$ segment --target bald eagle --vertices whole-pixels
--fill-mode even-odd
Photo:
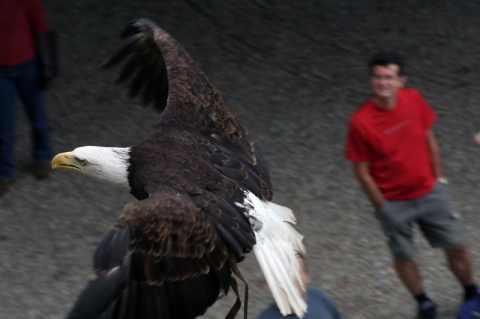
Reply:
[[[291,226],[295,221],[291,209],[272,203],[273,191],[266,165],[246,128],[240,124],[219,93],[176,40],[153,22],[147,19],[140,19],[130,24],[121,35],[127,40],[125,45],[101,66],[108,68],[119,64],[123,65],[117,82],[129,88],[131,97],[142,96],[144,105],[153,104],[163,112],[160,119],[146,138],[130,147],[107,147],[85,146],[55,156],[52,161],[52,168],[73,170],[128,190],[137,200],[127,204],[120,213],[119,217],[104,236],[94,254],[93,276],[70,311],[68,318],[84,319],[101,318],[181,318],[195,318],[201,315],[219,298],[232,288],[237,295],[237,301],[225,318],[234,318],[241,305],[235,277],[245,281],[237,266],[250,251],[254,251],[274,298],[283,314],[294,313],[301,317],[306,311],[296,255],[305,253],[301,235]]]

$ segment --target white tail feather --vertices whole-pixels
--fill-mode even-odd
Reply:
[[[303,296],[303,292],[305,288],[301,279],[301,273],[297,255],[299,253],[305,254],[305,249],[302,243],[303,236],[294,229],[292,224],[295,224],[295,218],[292,212],[289,208],[275,204],[275,203],[262,201],[252,194],[247,192],[248,204],[254,208],[248,211],[252,223],[262,227],[254,227],[257,243],[254,247],[254,252],[268,284],[273,296],[282,315],[293,313],[302,318],[306,312],[307,306]]]

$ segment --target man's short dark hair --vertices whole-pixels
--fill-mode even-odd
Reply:
[[[399,67],[399,75],[402,76],[406,75],[405,68],[405,63],[403,57],[399,54],[394,52],[388,51],[383,51],[385,52],[380,52],[373,55],[368,64],[369,70],[369,72],[371,72],[374,66],[387,66],[392,64],[400,66]]]

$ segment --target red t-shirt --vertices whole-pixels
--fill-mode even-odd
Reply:
[[[423,195],[432,189],[436,180],[432,163],[431,155],[426,137],[426,133],[436,120],[437,115],[417,90],[410,88],[404,88],[397,91],[397,105],[392,109],[385,109],[368,100],[353,114],[350,120],[346,152],[346,159],[356,162],[368,162],[371,175],[387,200],[404,200],[416,198]]]
[[[0,65],[14,65],[29,61],[36,56],[34,34],[48,31],[48,27],[42,6],[39,0],[0,0]]]

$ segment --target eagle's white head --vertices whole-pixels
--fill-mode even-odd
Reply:
[[[52,160],[52,169],[69,169],[81,172],[85,174],[108,184],[112,184],[124,188],[129,189],[128,176],[129,156],[130,148],[86,146],[77,148],[74,151],[57,154]]]

